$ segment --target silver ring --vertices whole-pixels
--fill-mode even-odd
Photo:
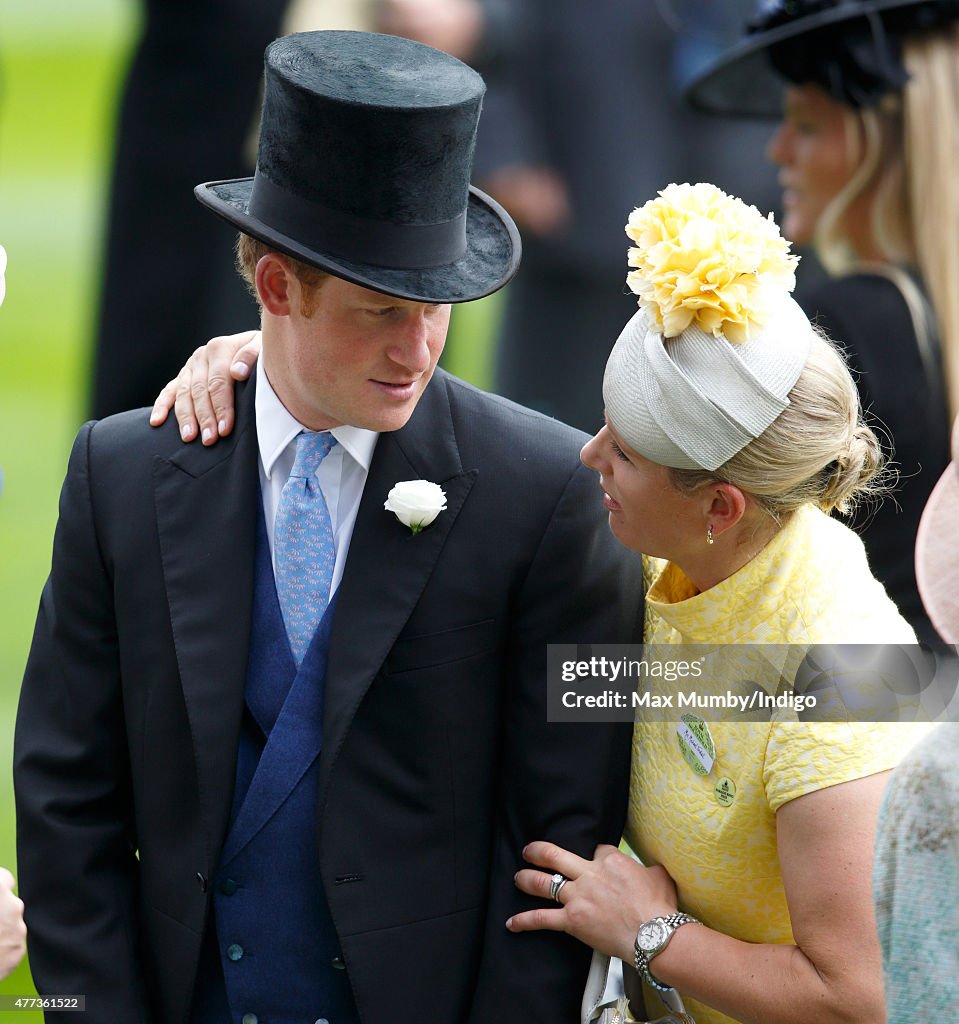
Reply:
[[[552,900],[559,902],[559,895],[563,887],[569,880],[567,877],[560,873],[555,873],[551,876],[550,883],[550,888],[549,895]]]

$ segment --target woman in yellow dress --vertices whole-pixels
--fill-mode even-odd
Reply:
[[[583,461],[598,472],[612,531],[625,546],[645,553],[648,578],[646,644],[913,644],[915,634],[871,574],[860,538],[828,513],[848,510],[881,470],[880,445],[862,420],[856,388],[838,351],[814,329],[790,295],[795,261],[773,221],[709,185],[672,185],[630,218],[632,285],[642,307],[617,340],[605,376],[606,426],[583,448]],[[764,722],[694,720],[707,749],[697,757],[677,733],[684,725],[640,712],[635,731],[627,840],[648,868],[608,846],[587,861],[548,843],[530,843],[524,857],[540,869],[520,871],[516,884],[527,893],[556,899],[562,907],[529,911],[509,920],[511,930],[561,929],[637,968],[649,985],[678,988],[697,1022],[878,1022],[884,1019],[880,954],[871,906],[870,875],[876,816],[888,772],[903,756],[903,738],[916,739],[919,729],[862,722],[804,722],[785,708]]]

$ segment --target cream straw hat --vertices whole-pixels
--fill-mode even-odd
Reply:
[[[789,294],[795,283],[796,258],[771,219],[711,185],[671,185],[631,216],[626,231],[638,244],[630,251],[628,284],[638,295],[641,308],[620,334],[607,364],[603,390],[607,415],[624,441],[638,453],[659,464],[675,468],[717,469],[764,431],[788,405],[788,395],[806,363],[814,333],[808,319]]]

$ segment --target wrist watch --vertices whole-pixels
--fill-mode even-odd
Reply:
[[[658,991],[670,991],[671,987],[660,983],[651,974],[649,969],[650,961],[667,946],[673,934],[680,926],[690,923],[700,923],[696,918],[684,913],[676,913],[671,915],[652,918],[641,925],[636,938],[634,948],[634,961],[636,970],[646,983]]]

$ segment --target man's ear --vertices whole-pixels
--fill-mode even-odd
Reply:
[[[260,257],[255,270],[255,281],[257,292],[264,310],[275,316],[289,316],[291,307],[294,276],[288,262],[280,254],[272,252]]]
[[[712,529],[712,536],[717,537],[738,523],[745,513],[747,506],[747,499],[743,491],[734,484],[718,482],[708,487],[707,523]]]

